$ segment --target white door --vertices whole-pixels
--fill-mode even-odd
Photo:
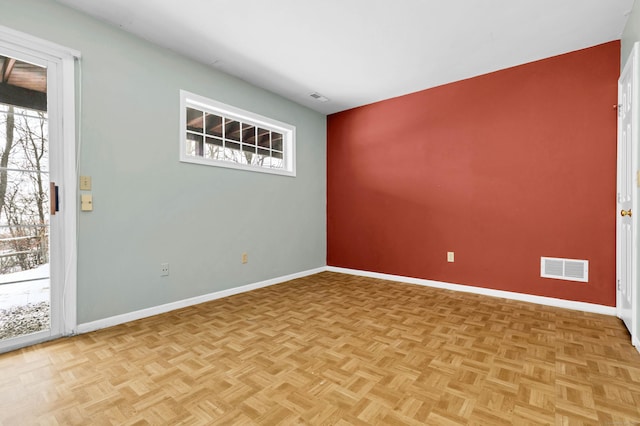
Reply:
[[[65,107],[66,86],[73,82],[73,60],[70,55],[65,62],[57,55],[55,46],[0,27],[0,352],[10,350],[74,332],[75,326],[75,137],[67,129],[74,121],[74,110]],[[64,190],[68,186],[73,186],[73,190]]]
[[[637,118],[638,110],[637,99],[638,43],[636,43],[619,79],[618,86],[618,142],[617,179],[617,307],[618,315],[623,321],[631,334],[632,341],[636,341],[637,310],[636,305],[637,279],[636,257],[637,247],[637,218],[640,213],[637,208],[638,168],[638,132]]]

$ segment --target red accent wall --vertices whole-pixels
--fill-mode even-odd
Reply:
[[[328,265],[615,306],[616,109],[620,56],[620,41],[616,41],[334,114],[328,117]],[[589,283],[540,278],[540,256],[589,259]],[[447,263],[446,251],[455,251],[455,263]]]

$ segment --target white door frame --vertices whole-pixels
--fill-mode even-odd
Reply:
[[[60,186],[59,199],[60,210],[63,214],[58,217],[62,222],[58,224],[63,231],[56,239],[56,245],[50,249],[60,254],[61,261],[51,265],[51,274],[60,277],[58,292],[51,295],[52,301],[58,300],[59,316],[51,319],[51,335],[40,340],[46,340],[64,335],[76,334],[77,326],[76,312],[77,260],[76,220],[77,214],[77,191],[76,187],[78,162],[76,156],[76,140],[75,75],[76,59],[80,58],[80,52],[14,30],[0,25],[0,47],[18,52],[56,64],[56,71],[48,74],[48,78],[55,78],[53,86],[58,90],[48,94],[49,138],[61,141],[56,148],[61,152],[53,158],[53,152],[51,162],[55,161],[56,176],[51,175],[51,181],[65,184]],[[25,341],[32,342],[28,336],[14,339],[15,344],[2,350],[9,350],[13,347],[23,346]]]
[[[631,72],[633,80],[633,90],[630,96],[631,108],[631,164],[630,171],[633,175],[632,180],[633,184],[631,189],[632,199],[631,205],[632,213],[631,220],[632,232],[631,255],[631,276],[630,280],[631,292],[631,326],[629,330],[631,337],[632,344],[640,350],[640,342],[638,338],[638,273],[636,256],[639,252],[638,241],[638,216],[640,212],[638,208],[638,201],[640,182],[640,172],[638,168],[639,160],[638,156],[640,123],[638,116],[640,109],[638,94],[640,90],[638,76],[639,69],[638,64],[638,58],[640,46],[640,42],[636,42],[624,66],[621,76]],[[620,280],[624,260],[621,251],[620,243],[621,235],[620,196],[621,175],[620,152],[618,152],[617,174],[616,227],[616,298],[617,316],[622,319],[623,313],[623,299]],[[620,140],[623,133],[621,128],[620,109],[624,103],[621,97],[626,96],[620,86],[620,79],[618,85],[618,134],[617,139],[618,151],[621,146]]]

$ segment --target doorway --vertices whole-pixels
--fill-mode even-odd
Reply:
[[[10,350],[75,332],[75,184],[76,166],[75,156],[74,61],[69,52],[50,43],[0,27],[0,352]]]

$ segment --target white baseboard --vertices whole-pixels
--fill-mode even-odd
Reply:
[[[616,316],[616,308],[607,306],[548,297],[531,295],[520,293],[449,283],[423,279],[358,270],[328,266],[327,271],[342,273],[353,275],[394,281],[431,287],[491,296],[556,307],[614,316]]]
[[[238,294],[288,281],[326,271],[326,266],[314,269],[305,271],[275,278],[255,283],[211,293],[165,304],[119,315],[77,325],[76,333],[85,333],[108,327],[168,312],[174,310]]]
[[[600,305],[532,295],[436,281],[367,271],[336,267],[326,266],[242,286],[190,298],[153,307],[77,325],[76,333],[85,333],[160,314],[186,307],[273,285],[322,272],[327,271],[394,281],[431,287],[491,296],[587,312],[616,316],[616,308]],[[640,342],[635,341],[634,345],[640,352]]]

